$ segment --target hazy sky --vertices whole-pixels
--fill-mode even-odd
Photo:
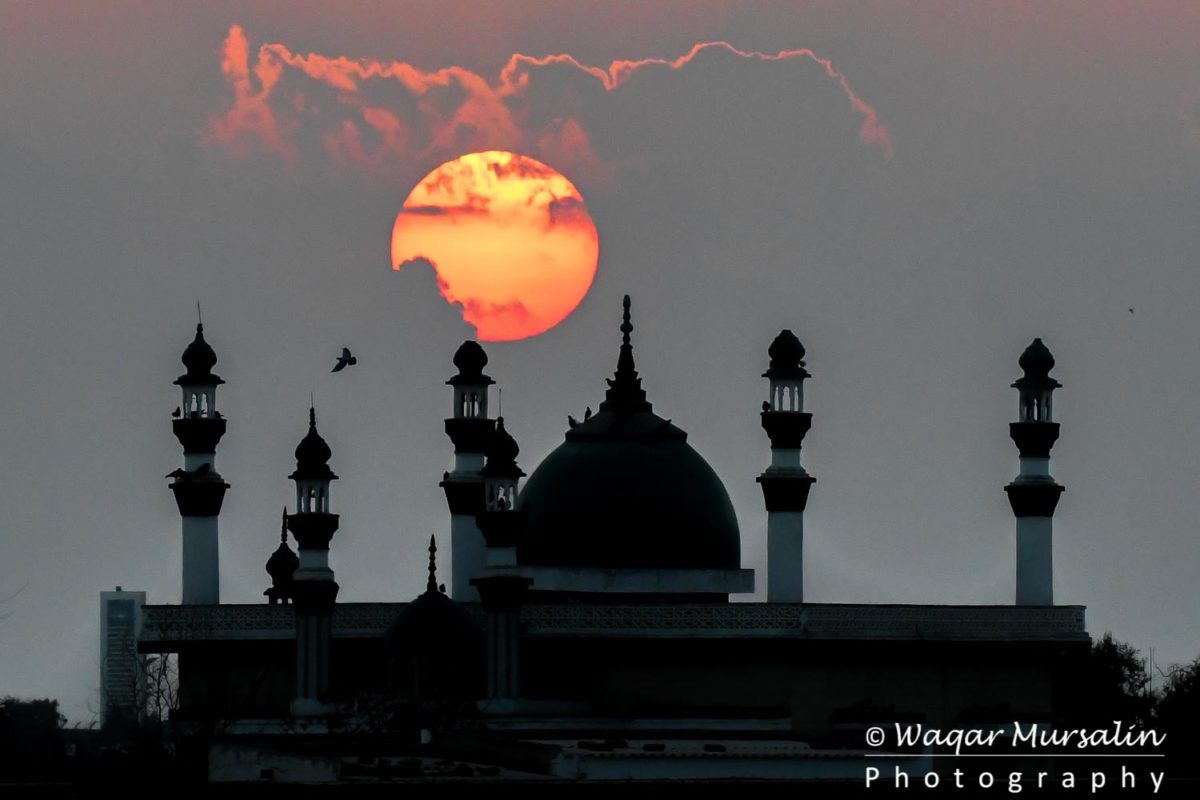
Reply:
[[[817,602],[1009,603],[1014,595],[1014,521],[1002,488],[1018,471],[1006,424],[1016,415],[1017,356],[1038,335],[1057,357],[1059,438],[1051,471],[1067,487],[1055,519],[1055,599],[1088,606],[1088,628],[1152,648],[1163,665],[1200,653],[1200,430],[1195,411],[1200,390],[1200,274],[1200,3],[572,3],[64,3],[0,3],[0,580],[0,628],[0,694],[60,697],[72,719],[92,719],[98,700],[98,592],[119,584],[163,603],[180,599],[180,520],[163,476],[182,462],[169,422],[198,301],[225,380],[217,404],[230,421],[217,464],[231,485],[221,519],[222,600],[259,603],[311,391],[339,480],[332,497],[343,522],[330,551],[344,601],[407,600],[422,589],[427,535],[448,543],[449,517],[437,483],[452,454],[441,424],[450,411],[450,355],[473,331],[441,297],[429,269],[391,270],[389,243],[396,214],[414,182],[444,161],[474,150],[510,147],[554,166],[579,187],[597,228],[601,258],[591,292],[563,324],[536,338],[487,346],[526,472],[562,440],[567,416],[597,404],[616,360],[621,294],[633,294],[636,360],[655,410],[684,429],[726,483],[741,521],[744,566],[764,568],[765,514],[755,477],[770,459],[758,418],[768,343],[790,326],[809,348],[807,467],[816,478],[806,519],[806,592]],[[646,58],[672,62],[708,41],[728,41],[675,64],[609,65]],[[328,374],[343,344],[360,356],[356,368]]]

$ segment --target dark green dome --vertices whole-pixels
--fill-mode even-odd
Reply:
[[[533,565],[614,568],[688,568],[733,569],[740,568],[740,535],[735,513],[723,484],[709,465],[686,441],[685,432],[652,412],[634,368],[630,339],[629,300],[626,296],[622,346],[617,371],[598,413],[570,428],[565,442],[553,451],[533,473],[518,496],[517,510],[525,513],[525,530],[518,548],[518,562]]]
[[[466,609],[448,597],[436,581],[436,544],[432,536],[429,547],[430,559],[426,590],[403,607],[385,633],[385,644],[389,652],[394,656],[477,660],[483,646],[483,632]]]

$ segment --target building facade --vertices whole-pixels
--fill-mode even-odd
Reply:
[[[804,408],[805,348],[785,329],[768,347],[767,395],[759,414],[769,445],[769,463],[758,478],[767,512],[767,575],[741,566],[741,530],[724,484],[678,426],[656,414],[635,367],[631,302],[625,297],[616,369],[596,412],[570,419],[563,443],[527,476],[518,462],[520,448],[501,417],[489,417],[487,355],[475,341],[457,350],[446,429],[455,454],[441,481],[448,504],[449,592],[439,580],[436,541],[431,542],[426,591],[409,602],[341,603],[327,556],[339,524],[329,494],[334,455],[310,409],[308,432],[296,450],[296,511],[284,511],[282,539],[266,564],[271,584],[261,605],[221,604],[216,584],[217,518],[226,483],[215,470],[215,447],[226,427],[215,407],[215,354],[199,331],[185,353],[184,402],[173,425],[185,451],[184,467],[171,475],[184,535],[183,604],[141,606],[135,650],[177,658],[180,687],[172,723],[207,749],[213,779],[297,779],[314,769],[328,780],[342,779],[350,763],[369,773],[383,763],[457,763],[470,774],[572,779],[697,777],[807,779],[860,777],[869,754],[862,733],[871,725],[911,721],[941,727],[1058,720],[1075,701],[1071,678],[1090,646],[1082,607],[1053,605],[1052,518],[1062,488],[1049,474],[1049,454],[1059,430],[1052,418],[1053,358],[1039,339],[1020,357],[1019,414],[1010,431],[1020,455],[1019,475],[1006,488],[1016,519],[1014,603],[1007,606],[816,604],[804,598],[804,510],[816,480],[801,463],[802,442],[813,421]],[[765,576],[766,602],[744,601]],[[299,760],[279,755],[297,747],[321,757]]]

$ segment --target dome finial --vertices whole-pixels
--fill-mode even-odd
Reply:
[[[631,300],[630,295],[626,294],[623,299],[623,321],[620,329],[623,334],[623,344],[627,346],[631,345],[630,336],[633,329],[631,321]]]
[[[280,536],[281,544],[287,543],[287,511],[286,504],[283,508],[281,522],[281,532]]]
[[[622,338],[616,371],[613,379],[608,380],[609,388],[605,401],[601,406],[601,410],[615,410],[615,407],[634,407],[649,409],[635,365],[630,335],[634,329],[631,320],[631,298],[627,293],[623,299],[623,313],[620,328]]]
[[[428,550],[429,554],[428,575],[426,591],[429,593],[438,593],[436,577],[436,553],[437,549],[435,535],[431,535]]]

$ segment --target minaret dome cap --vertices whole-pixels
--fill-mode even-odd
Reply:
[[[299,567],[299,559],[295,552],[289,547],[286,537],[287,533],[286,526],[286,509],[283,516],[283,529],[281,533],[281,540],[278,547],[269,558],[265,567],[268,574],[275,583],[288,580]]]
[[[198,384],[224,383],[224,381],[210,371],[218,361],[215,352],[205,339],[203,333],[203,324],[197,324],[195,338],[185,349],[181,358],[187,372],[174,382],[179,385]]]
[[[460,372],[447,382],[452,385],[461,384],[480,384],[489,385],[495,382],[491,378],[482,373],[488,362],[486,353],[476,340],[466,340],[459,346],[453,357],[453,363]]]
[[[486,463],[480,473],[485,476],[506,477],[523,477],[524,473],[519,468],[516,463],[516,459],[520,451],[519,445],[504,427],[503,417],[499,417],[494,431],[489,438],[485,451]]]
[[[331,457],[331,449],[317,431],[315,423],[315,410],[310,408],[309,430],[295,449],[296,469],[290,477],[294,479],[319,479],[330,480],[338,478],[329,468],[328,463]]]
[[[1035,338],[1022,354],[1019,360],[1019,366],[1028,374],[1032,376],[1044,376],[1055,366],[1055,361],[1051,353],[1040,338]]]
[[[803,379],[811,376],[804,367],[806,351],[803,345],[796,335],[789,329],[784,329],[774,339],[768,349],[770,360],[769,370],[762,375],[769,378],[784,378]]]
[[[1020,356],[1018,363],[1025,374],[1012,385],[1019,389],[1058,388],[1062,385],[1047,374],[1055,365],[1055,360],[1050,351],[1040,338],[1035,338]]]

